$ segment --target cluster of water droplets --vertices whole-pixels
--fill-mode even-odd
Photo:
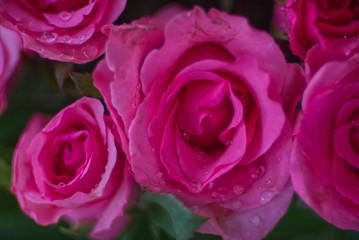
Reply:
[[[250,177],[252,180],[256,180],[264,175],[264,174],[266,170],[264,166],[262,165],[258,166],[253,166],[249,169],[249,173]]]
[[[71,13],[73,12],[63,11],[59,13],[59,16],[60,20],[65,22],[69,21],[72,17],[73,14]]]

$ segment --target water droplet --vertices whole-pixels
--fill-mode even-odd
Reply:
[[[41,36],[39,40],[44,43],[52,43],[56,40],[57,36],[57,34],[52,32],[44,32]]]
[[[272,181],[271,179],[267,179],[266,181],[265,179],[265,185],[267,186],[271,186],[273,182]]]
[[[64,35],[63,37],[63,41],[67,43],[69,43],[71,41],[71,37],[68,35]]]
[[[217,192],[212,192],[211,196],[214,198],[219,199],[217,198],[222,198],[223,196],[221,193]]]
[[[261,221],[259,216],[255,215],[253,217],[252,215],[250,222],[251,220],[251,222],[254,226],[258,226],[260,224],[260,220]]]
[[[347,35],[344,35],[343,38],[346,39],[347,39]]]
[[[85,40],[85,35],[81,35],[79,38],[80,42],[81,41]]]
[[[210,181],[209,186],[210,189],[213,188],[214,184],[215,183],[211,182]]]
[[[235,185],[234,187],[233,185],[233,192],[237,195],[241,195],[243,193],[244,189],[243,187],[239,185]]]
[[[59,13],[59,16],[62,21],[69,21],[71,19],[72,15],[72,13],[65,11],[63,11]]]
[[[261,204],[265,204],[271,201],[274,195],[273,193],[269,191],[264,191],[266,192],[263,192],[260,196],[259,200]]]
[[[233,207],[236,209],[240,209],[242,205],[242,202],[238,200],[237,200],[233,202]]]
[[[232,141],[230,140],[226,142],[225,145],[228,146],[232,144]]]
[[[258,179],[259,177],[263,176],[263,175],[265,171],[265,167],[261,165],[259,167],[255,167],[255,166],[250,168],[249,173],[250,177],[254,180]]]
[[[191,186],[191,190],[193,193],[197,193],[201,192],[202,188],[202,184],[200,183],[192,183]]]
[[[60,187],[64,187],[65,185],[65,183],[61,182],[57,185]]]
[[[161,172],[157,172],[155,175],[157,179],[158,177],[158,179],[162,178],[163,174]]]
[[[182,132],[181,137],[183,141],[188,142],[190,138],[188,134],[186,132]]]
[[[21,24],[17,24],[16,27],[20,32],[23,32],[25,30],[25,26],[24,25],[20,23]]]
[[[65,53],[61,53],[59,57],[64,61],[72,61],[74,58],[75,57],[71,54]]]
[[[200,150],[198,148],[195,152],[195,156],[194,156],[196,161],[201,162],[206,162],[207,158],[206,160],[206,154]]]
[[[84,56],[89,59],[95,58],[98,52],[98,49],[94,46],[92,46],[88,45],[90,46],[85,46],[81,48],[81,50]]]
[[[196,205],[195,205],[191,207],[192,211],[194,214],[198,214],[200,209],[200,207]]]

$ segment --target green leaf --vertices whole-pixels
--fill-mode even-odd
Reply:
[[[69,74],[72,70],[73,71],[74,64],[72,63],[68,63],[60,62],[55,64],[55,75],[57,83],[60,89],[62,89],[65,82],[69,76]]]
[[[81,239],[85,239],[91,230],[93,226],[93,223],[87,223],[83,222],[79,225],[75,227],[72,227],[68,224],[62,220],[57,224],[59,232],[72,238],[72,239],[76,239],[80,240]]]
[[[190,210],[188,209],[172,195],[157,194],[149,192],[144,192],[137,206],[128,213],[133,214],[133,221],[123,234],[120,239],[123,240],[148,239],[159,240],[186,240],[191,238],[196,229],[206,221],[206,218],[200,217],[192,214]],[[147,232],[147,236],[139,236],[140,232]]]
[[[6,161],[0,158],[0,188],[2,189],[6,189],[6,190],[10,188],[11,184],[11,168]]]
[[[231,13],[229,12],[232,12],[234,5],[234,0],[219,0],[217,1],[219,6],[220,6],[221,10]]]
[[[81,94],[86,96],[98,98],[102,98],[101,94],[100,93],[97,88],[93,85],[93,79],[90,73],[82,73],[70,72],[69,75],[71,79],[72,79],[76,87]]]
[[[191,240],[222,240],[222,238],[220,236],[216,235],[208,234],[204,234],[196,232]]]

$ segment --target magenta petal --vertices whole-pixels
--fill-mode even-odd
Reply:
[[[198,229],[200,232],[205,233],[219,234],[225,239],[232,239],[255,240],[263,239],[276,224],[279,220],[286,212],[292,198],[293,192],[292,185],[288,182],[279,195],[266,204],[260,207],[243,211],[233,211],[227,216],[219,216],[214,213],[212,218]],[[218,223],[215,219],[218,219]],[[215,226],[219,226],[219,228]]]

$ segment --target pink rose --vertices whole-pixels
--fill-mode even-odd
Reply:
[[[290,44],[293,52],[304,60],[306,55],[307,50],[311,48],[314,44],[319,44],[327,50],[340,52],[346,55],[359,46],[359,40],[358,36],[359,32],[359,21],[358,17],[359,11],[359,5],[358,1],[344,0],[339,1],[321,0],[287,0],[288,16],[291,27],[290,36]]]
[[[20,59],[20,55],[22,44],[20,36],[15,32],[4,27],[0,25],[0,116],[5,109],[7,105],[6,92],[8,83],[14,73],[15,70],[19,63]]]
[[[173,193],[196,213],[212,218],[199,230],[222,235],[226,239],[262,239],[285,212],[292,196],[292,191],[289,181],[289,159],[291,144],[291,127],[286,115],[293,115],[303,81],[300,66],[287,64],[279,48],[268,34],[252,28],[244,18],[227,14],[214,9],[207,14],[198,7],[191,11],[174,14],[173,8],[164,10],[153,18],[145,18],[127,25],[106,27],[103,31],[109,35],[106,51],[106,59],[100,62],[94,73],[95,83],[102,93],[124,141],[128,139],[131,167],[137,181],[143,186],[157,192]]]
[[[98,100],[84,97],[73,104],[65,108],[49,121],[47,117],[38,114],[33,116],[21,137],[14,153],[12,191],[16,196],[23,211],[31,217],[39,224],[44,225],[56,223],[62,217],[75,226],[85,223],[93,223],[94,227],[90,233],[91,237],[98,239],[107,239],[114,238],[125,227],[129,220],[124,211],[130,199],[132,188],[132,177],[128,170],[126,158],[121,148],[113,123],[109,117],[103,115],[104,110],[102,105]]]
[[[122,12],[126,4],[126,0],[85,0],[81,1],[77,0],[58,0],[44,1],[22,0],[0,0],[0,15],[7,23],[12,25],[20,32],[24,42],[24,47],[39,53],[43,57],[55,60],[78,63],[86,63],[100,56],[104,51],[104,46],[106,38],[100,31],[101,27],[105,24],[114,22]]]
[[[302,102],[302,116],[298,120],[298,132],[294,142],[291,160],[291,174],[294,187],[299,196],[324,219],[340,228],[347,229],[359,230],[359,193],[358,189],[359,181],[359,166],[358,157],[359,137],[358,133],[359,121],[359,57],[357,53],[349,59],[338,61],[332,61],[325,64],[314,74],[305,91]]]

